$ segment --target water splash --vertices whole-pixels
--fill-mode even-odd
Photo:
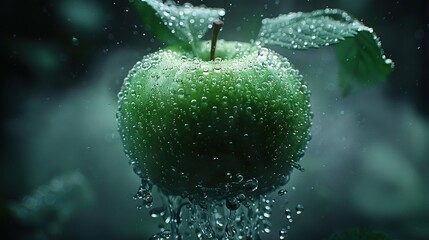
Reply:
[[[170,196],[158,191],[161,205],[150,209],[149,214],[151,217],[160,219],[164,222],[159,227],[159,232],[153,235],[150,239],[155,240],[178,239],[176,240],[189,239],[214,239],[227,240],[238,239],[255,240],[260,239],[261,235],[270,233],[272,230],[270,219],[275,200],[267,194],[256,198],[242,193],[235,197],[224,200],[192,200],[178,196]],[[134,198],[137,200],[142,201],[142,205],[148,208],[152,207],[153,202],[152,191],[152,184],[147,180],[142,180],[142,184],[139,188]]]

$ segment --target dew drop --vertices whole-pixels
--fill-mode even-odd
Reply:
[[[177,91],[178,96],[179,98],[183,98],[184,96],[184,89],[183,88],[179,88]]]
[[[206,67],[203,67],[202,71],[203,69],[203,75],[208,75],[209,73],[209,68],[205,66]]]
[[[269,52],[270,51],[266,48],[261,48],[258,52],[258,56],[261,57],[266,56]]]
[[[141,66],[142,70],[147,70],[151,68],[151,63],[148,61],[146,61],[142,63]]]
[[[152,60],[154,63],[158,63],[160,60],[160,56],[158,54],[154,54],[156,55],[153,55]]]
[[[214,71],[216,72],[220,72],[221,70],[221,66],[217,65],[214,67]]]

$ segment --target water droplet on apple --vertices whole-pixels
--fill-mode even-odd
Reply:
[[[141,65],[141,69],[145,71],[151,68],[151,63],[148,61],[144,61]]]
[[[179,88],[177,91],[178,97],[180,98],[184,98],[184,89],[183,88]]]
[[[269,49],[265,48],[261,48],[258,52],[258,57],[262,58],[266,58],[266,57],[269,53]]]
[[[208,75],[209,73],[209,67],[207,65],[203,65],[205,66],[202,66],[203,75]]]

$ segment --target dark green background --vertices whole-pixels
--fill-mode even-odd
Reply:
[[[147,30],[129,1],[73,0],[47,1],[10,1],[2,3],[0,10],[1,86],[2,137],[0,171],[0,219],[6,239],[146,239],[156,232],[158,221],[149,217],[146,210],[136,210],[137,202],[131,199],[139,183],[124,154],[116,129],[116,95],[128,70],[144,55],[164,46]],[[293,210],[298,202],[306,207],[303,214],[295,216],[288,239],[324,239],[336,232],[355,227],[364,227],[383,232],[393,239],[416,240],[429,238],[429,123],[429,12],[428,1],[343,1],[339,0],[323,1],[308,0],[266,1],[212,1],[191,1],[191,3],[226,8],[225,25],[220,37],[229,40],[247,41],[257,35],[262,17],[272,17],[292,11],[310,11],[324,7],[341,8],[373,28],[381,39],[386,55],[394,60],[396,67],[386,83],[364,91],[359,91],[346,98],[342,97],[337,81],[337,64],[333,48],[296,52],[276,49],[287,57],[302,73],[313,93],[311,98],[314,114],[313,136],[302,162],[305,172],[295,171],[288,186],[288,206]],[[93,192],[94,202],[69,218],[56,234],[48,233],[43,226],[34,226],[16,218],[7,208],[33,193],[37,187],[71,171],[78,171],[85,176]],[[277,239],[278,230],[288,225],[284,212],[286,198],[278,198],[274,212],[272,234],[263,235],[263,239]]]

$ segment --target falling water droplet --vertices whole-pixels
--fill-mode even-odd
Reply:
[[[226,207],[230,210],[236,210],[240,207],[240,203],[237,198],[233,197],[234,198],[230,198],[226,200]]]
[[[165,209],[161,207],[157,207],[159,208],[154,208],[149,211],[149,213],[152,218],[156,218],[161,217],[165,215]]]
[[[76,37],[72,37],[71,42],[72,40],[72,44],[75,46],[78,46],[79,45],[79,41]]]
[[[286,238],[288,234],[288,233],[287,229],[283,228],[279,231],[279,239],[281,240],[286,239]]]
[[[278,195],[281,196],[285,195],[287,192],[287,190],[285,189],[281,189],[278,191]]]
[[[258,183],[257,179],[253,178],[254,179],[247,180],[244,184],[244,188],[248,191],[252,192],[257,190],[258,188]]]
[[[291,219],[292,216],[291,215],[292,212],[291,211],[289,208],[286,208],[285,211],[286,217],[287,219]]]
[[[296,206],[296,212],[298,215],[302,213],[304,209],[303,205],[299,204]]]

